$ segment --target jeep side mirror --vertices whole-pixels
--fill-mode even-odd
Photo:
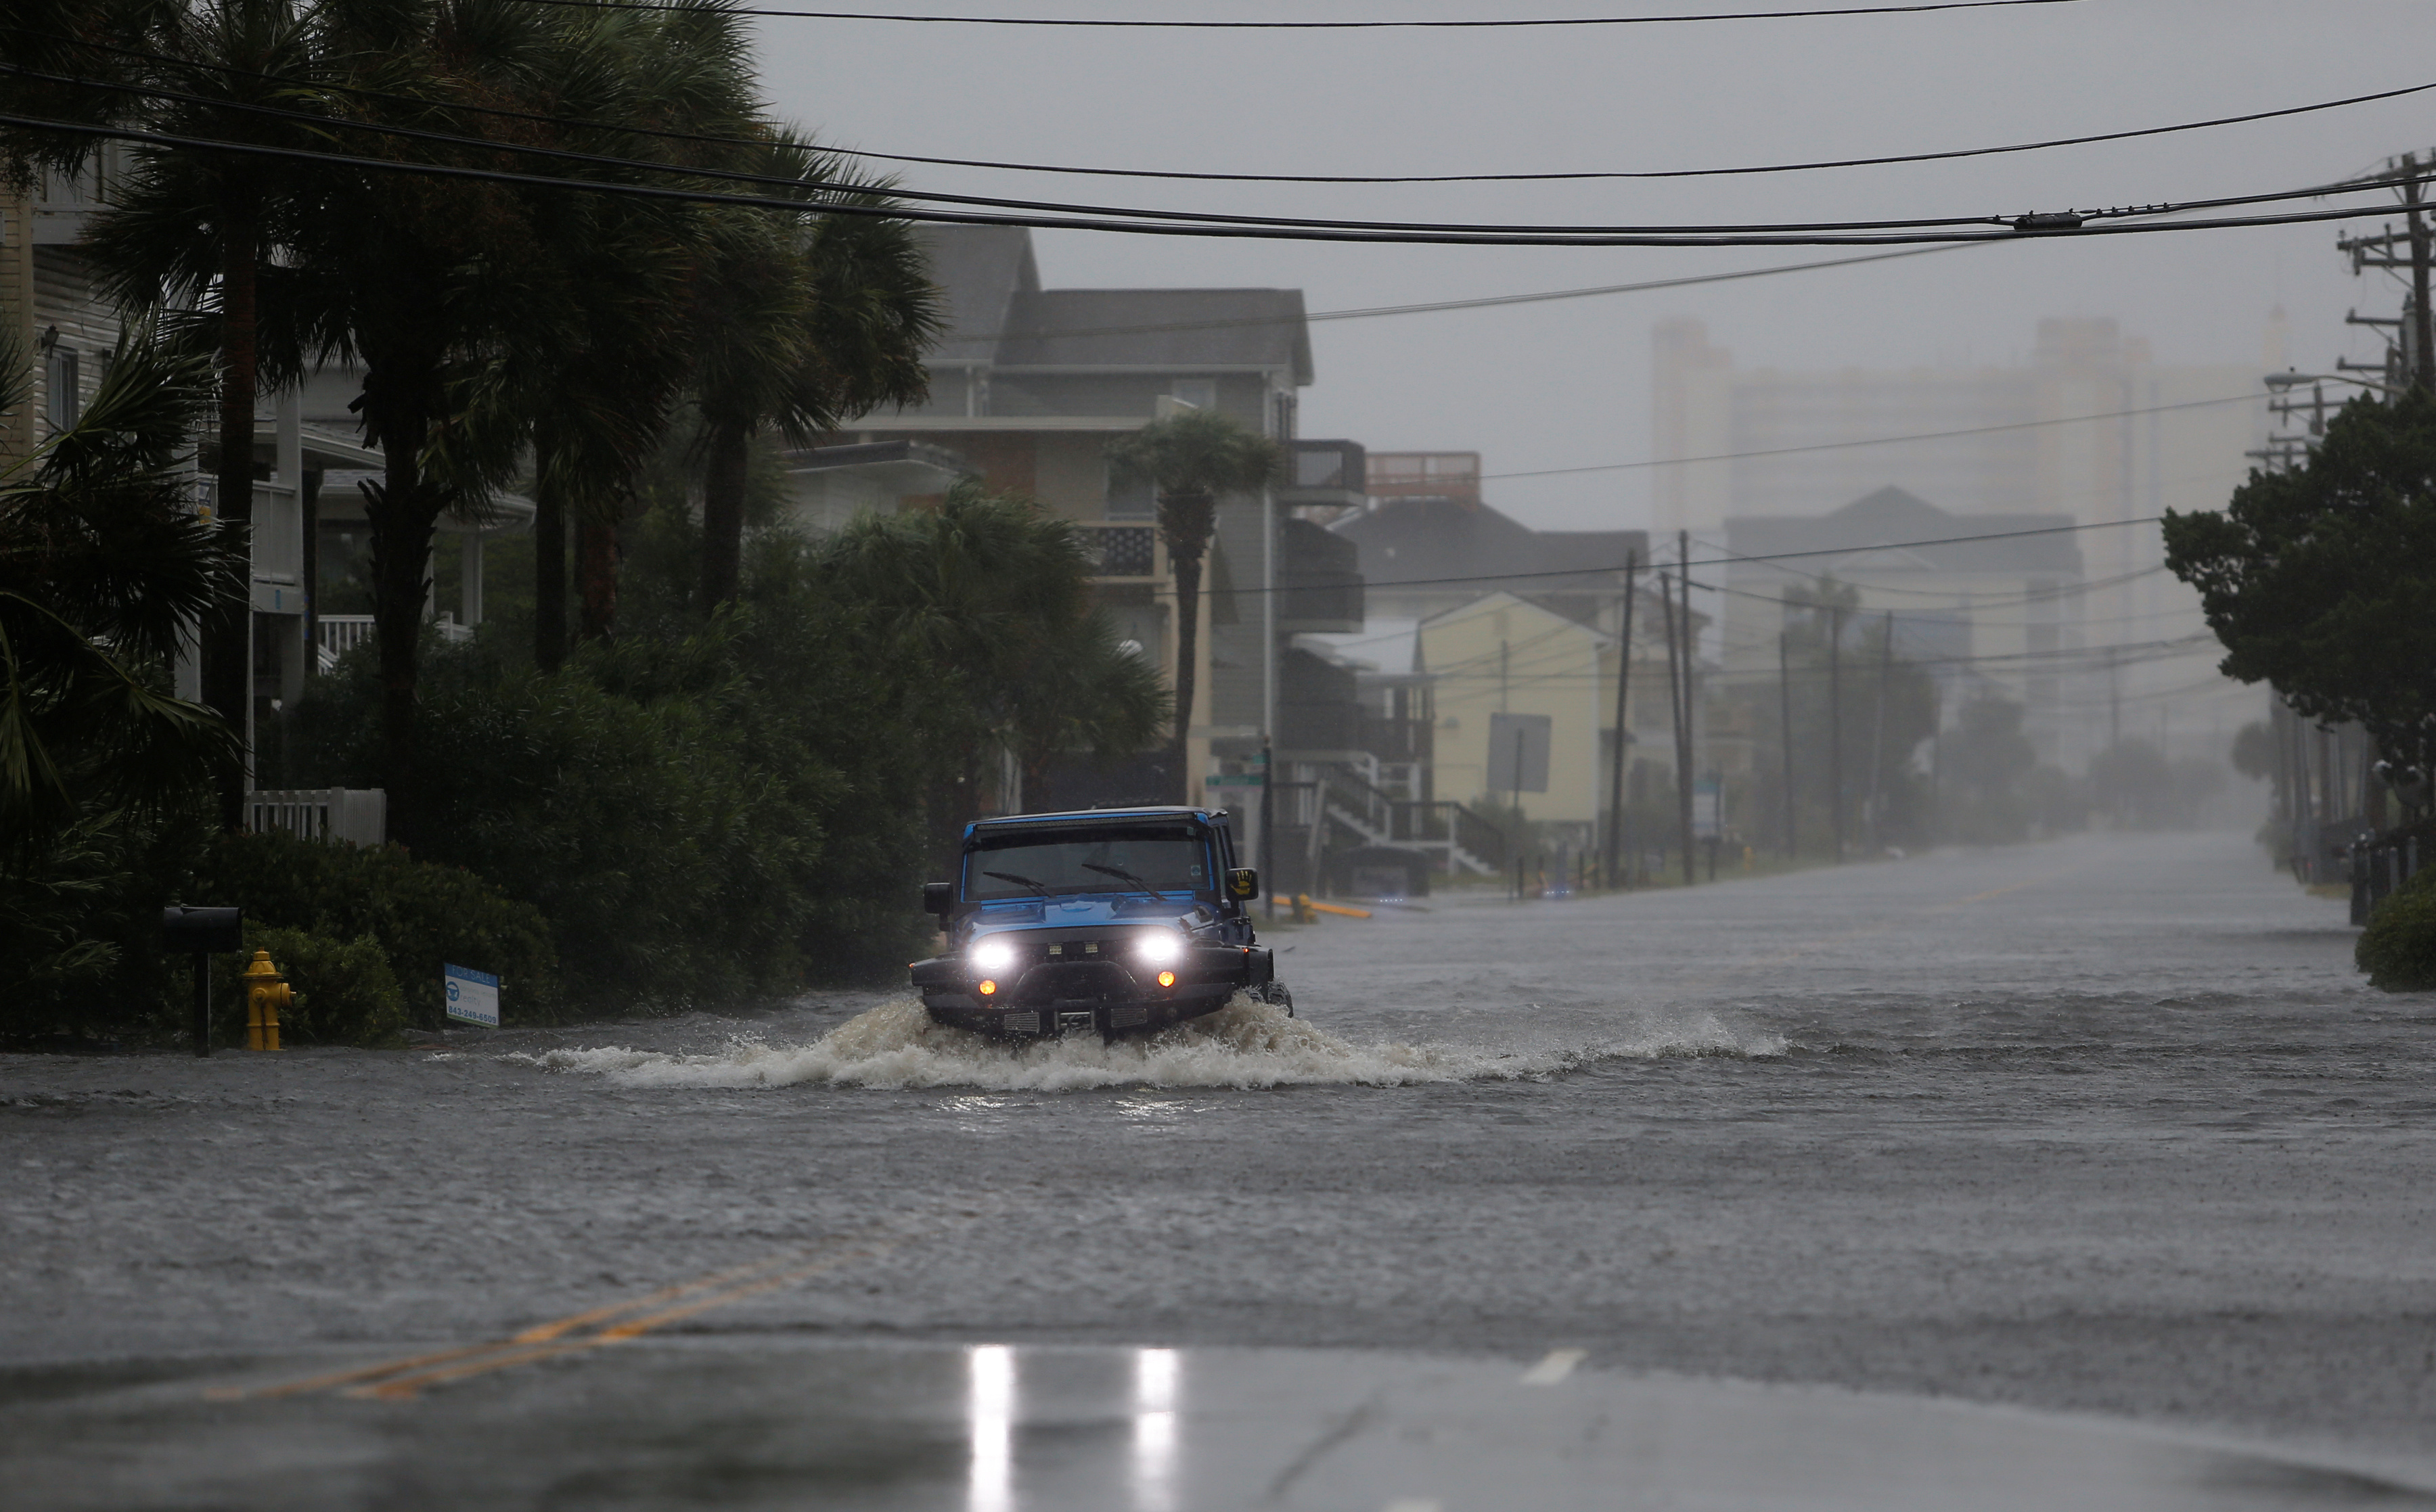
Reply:
[[[948,882],[930,882],[923,885],[922,897],[924,911],[944,919],[951,911],[953,904],[954,884]]]
[[[1236,868],[1227,873],[1228,895],[1240,900],[1249,900],[1257,897],[1259,894],[1259,878],[1256,868]]]

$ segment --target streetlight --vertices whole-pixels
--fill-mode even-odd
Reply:
[[[2267,388],[2281,393],[2302,384],[2331,381],[2348,383],[2387,394],[2400,394],[2403,391],[2346,374],[2306,374],[2290,370],[2266,374],[2263,381]]]

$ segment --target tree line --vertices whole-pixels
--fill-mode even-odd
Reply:
[[[147,912],[216,888],[261,896],[269,924],[386,950],[409,999],[452,930],[516,945],[537,1012],[716,1000],[901,960],[924,857],[977,803],[985,753],[1003,748],[1035,774],[1066,751],[1130,754],[1169,729],[1168,690],[1093,607],[1082,534],[1032,502],[963,486],[928,513],[865,520],[817,545],[747,529],[773,446],[810,443],[871,409],[920,402],[942,312],[918,237],[878,181],[771,115],[758,95],[743,19],[723,2],[598,9],[498,0],[28,0],[5,18],[7,113],[62,124],[0,134],[16,187],[92,163],[100,132],[119,133],[119,164],[80,250],[129,322],[94,402],[0,479],[0,937],[12,993],[0,1031],[128,1017],[167,990]],[[251,683],[248,581],[256,399],[336,368],[359,375],[352,407],[383,468],[364,488],[374,637],[292,710],[282,767],[297,780],[383,787],[411,863],[390,859],[314,889],[278,886],[281,841],[240,834]],[[532,499],[530,614],[451,648],[425,624],[440,519],[479,514],[511,488]],[[800,211],[605,194],[532,181],[713,189],[740,175]],[[200,704],[168,690],[182,625],[197,634]],[[0,352],[0,405],[24,405],[30,353]],[[208,520],[193,508],[197,465],[210,477]]]

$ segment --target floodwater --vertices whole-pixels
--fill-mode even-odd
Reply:
[[[821,995],[768,1015],[467,1037],[444,1051],[0,1060],[0,1360],[98,1381],[125,1361],[231,1362],[475,1340],[877,1225],[895,1225],[868,1257],[732,1298],[683,1326],[720,1336],[992,1346],[1358,1348],[1520,1362],[1577,1348],[1590,1368],[1826,1385],[2076,1412],[2436,1469],[2436,1139],[2427,1050],[2436,997],[2372,993],[2353,972],[2342,902],[2305,895],[2239,836],[2089,837],[1614,898],[1513,903],[1460,895],[1273,934],[1301,1017],[1245,1003],[1151,1042],[1047,1044],[1018,1054],[926,1025],[901,994]]]

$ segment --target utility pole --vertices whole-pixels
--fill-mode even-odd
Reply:
[[[1610,783],[1610,821],[1604,860],[1605,877],[1610,887],[1623,886],[1619,879],[1619,851],[1625,812],[1626,771],[1628,754],[1627,697],[1631,657],[1635,585],[1637,581],[1637,551],[1627,552],[1626,589],[1622,604],[1615,708],[1615,740]]]
[[[1789,861],[1798,857],[1798,811],[1796,801],[1793,732],[1789,675],[1789,658],[1786,633],[1779,632],[1780,667],[1781,731],[1784,759],[1783,799],[1784,813],[1784,854]]]
[[[1869,814],[1869,832],[1872,854],[1883,854],[1884,846],[1882,807],[1883,803],[1882,776],[1888,687],[1891,673],[1892,622],[1890,610],[1885,612],[1882,634],[1882,655],[1876,689],[1874,723],[1870,779]]]
[[[1830,633],[1829,662],[1829,752],[1832,825],[1836,864],[1843,863],[1845,848],[1845,788],[1842,764],[1840,683],[1840,639],[1844,609],[1839,605],[1829,608]]]
[[[2121,715],[2120,682],[2119,676],[2120,655],[2119,650],[2110,648],[2108,655],[2109,688],[2110,696],[2110,750],[2118,749],[2121,743],[2120,719]]]
[[[1676,600],[1688,598],[1688,588],[1678,582],[1678,591],[1670,594],[1667,577],[1662,570],[1660,584],[1666,631],[1670,709],[1674,738],[1679,843],[1686,884],[1696,881],[1692,852],[1690,740],[1684,719],[1683,679],[1679,652],[1688,627],[1688,604],[1680,613],[1685,624],[1679,627]]]
[[[1686,886],[1697,884],[1693,829],[1694,714],[1696,700],[1694,680],[1696,643],[1689,603],[1688,530],[1679,531],[1678,598],[1681,629],[1679,639],[1682,672],[1677,726],[1679,780],[1678,795],[1683,871]]]
[[[2414,387],[2436,391],[2436,334],[2431,334],[2430,286],[2431,235],[2423,210],[2425,186],[2417,182],[2418,161],[2414,153],[2406,153],[2399,159],[2406,181],[2402,187],[2405,201],[2410,252],[2412,302],[2410,315],[2413,342],[2410,378]]]

